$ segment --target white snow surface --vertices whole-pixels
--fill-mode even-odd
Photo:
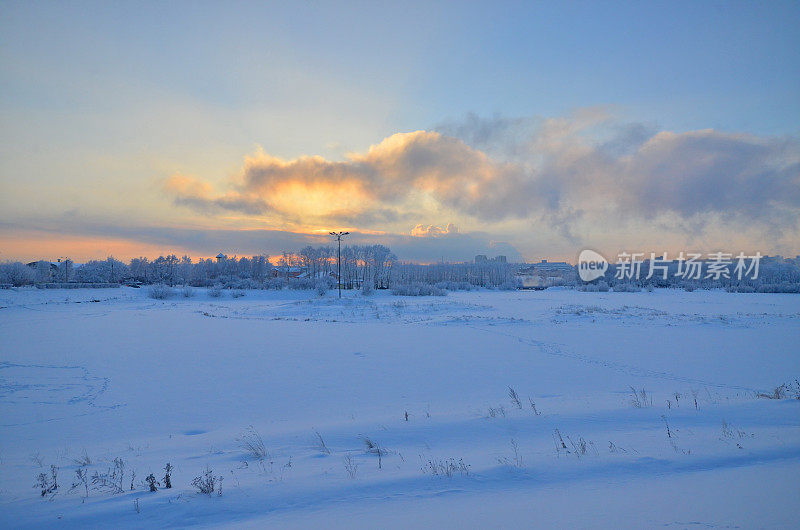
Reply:
[[[147,289],[0,291],[0,528],[250,527],[325,528],[568,528],[797,528],[800,521],[800,400],[756,397],[800,376],[800,296],[669,290],[633,293],[586,293],[569,290],[451,293],[445,297],[394,297],[382,291],[368,297],[348,291],[343,299],[297,291],[245,291],[245,296],[212,298],[201,288],[191,298],[149,299]],[[125,461],[122,493],[92,486],[91,474],[107,472],[116,457]],[[190,482],[207,467],[222,478],[222,495],[199,494]],[[162,482],[166,462],[173,464],[172,488],[150,493],[143,481],[151,472]],[[57,465],[59,489],[43,497],[35,482]],[[263,442],[264,454],[258,457],[244,448],[242,439],[257,435]],[[82,466],[90,476],[88,498],[83,487],[71,488]],[[631,387],[646,394],[642,407],[634,407]],[[509,386],[519,395],[521,409],[509,397]]]

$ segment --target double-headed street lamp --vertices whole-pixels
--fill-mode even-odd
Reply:
[[[61,264],[63,259],[64,267],[64,274],[65,280],[64,278],[65,283],[68,283],[69,267],[70,261],[68,257],[61,257],[57,260],[59,264]]]
[[[343,236],[349,235],[349,232],[343,232],[330,232],[331,236],[335,237],[338,243],[338,251],[337,255],[338,259],[337,272],[338,294],[339,298],[341,298],[341,241]]]

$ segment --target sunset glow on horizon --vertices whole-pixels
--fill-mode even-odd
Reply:
[[[2,165],[0,169],[0,260],[34,260],[69,255],[78,260],[174,253],[192,256],[278,254],[325,241],[328,230],[350,230],[352,244],[383,243],[405,260],[423,262],[471,260],[476,254],[506,254],[517,260],[559,259],[573,262],[579,250],[590,246],[611,255],[620,251],[738,250],[795,256],[800,253],[800,69],[797,4],[777,2],[768,8],[732,2],[719,12],[709,3],[682,3],[681,10],[654,4],[581,4],[578,10],[550,4],[413,4],[406,9],[362,6],[249,4],[242,10],[212,4],[134,5],[4,3],[0,41],[2,72]],[[299,20],[298,32],[289,31],[283,22]]]

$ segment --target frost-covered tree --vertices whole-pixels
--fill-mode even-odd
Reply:
[[[51,263],[47,261],[41,260],[36,262],[35,269],[35,283],[47,283],[53,281],[53,267]]]
[[[91,260],[76,268],[75,273],[75,278],[78,282],[97,283],[118,283],[130,276],[130,268],[124,263],[112,257],[110,257],[105,260]]]
[[[5,262],[0,265],[0,283],[9,284],[16,286],[28,285],[33,283],[35,279],[35,272],[33,268],[29,267],[22,263],[18,262]]]

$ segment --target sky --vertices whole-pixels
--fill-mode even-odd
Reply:
[[[506,255],[513,260],[561,259],[574,262],[581,249],[592,248],[612,257],[621,252],[757,252],[792,256],[800,254],[800,14],[799,2],[162,2],[1,2],[0,7],[0,261],[69,258],[80,261],[113,255],[122,259],[171,253],[194,256],[276,254],[326,242],[330,230],[349,230],[355,244],[384,243],[404,261],[465,261],[477,254]]]

